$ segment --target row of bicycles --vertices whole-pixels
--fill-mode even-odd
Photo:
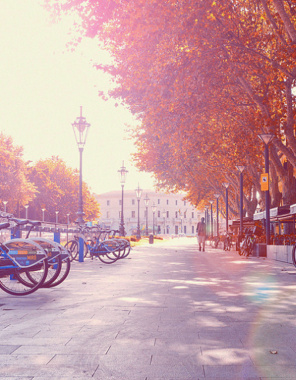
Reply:
[[[211,240],[211,246],[214,248],[218,248],[219,246],[224,250],[229,252],[234,244],[237,251],[240,256],[245,256],[247,257],[253,254],[255,244],[257,240],[256,237],[257,229],[253,227],[254,228],[249,228],[245,229],[243,238],[240,242],[234,241],[233,233],[229,232],[223,236],[219,237],[213,237]]]
[[[131,248],[130,241],[115,235],[119,235],[119,230],[112,230],[102,229],[99,225],[90,227],[86,226],[78,226],[79,232],[73,239],[68,241],[65,246],[69,253],[72,261],[78,261],[83,255],[83,259],[90,258],[92,261],[95,257],[105,264],[111,264],[116,262],[117,260],[125,258],[129,255]],[[81,253],[81,245],[84,245]]]
[[[78,234],[64,245],[49,239],[41,237],[31,236],[31,232],[40,226],[42,222],[36,221],[18,219],[6,214],[0,216],[2,223],[0,223],[0,230],[11,229],[11,239],[0,244],[0,288],[9,294],[17,296],[22,296],[31,294],[40,288],[52,288],[62,283],[67,277],[70,271],[71,261],[78,261],[81,257],[81,238],[83,249],[82,255],[84,259],[88,258],[92,259],[97,258],[102,262],[106,264],[111,264],[128,256],[131,250],[130,240],[118,237],[119,231],[115,230],[104,230],[97,226],[93,227],[81,226],[77,226]],[[18,237],[18,232],[21,228],[28,230],[25,238]]]
[[[70,255],[67,249],[60,244],[49,239],[38,237],[30,237],[31,231],[36,227],[40,226],[41,222],[36,221],[22,220],[12,217],[14,216],[1,215],[2,223],[0,223],[0,230],[11,229],[11,239],[0,244],[0,288],[9,294],[16,296],[22,296],[30,294],[41,288],[52,288],[62,283],[67,277],[70,271],[71,261]],[[20,227],[25,225],[28,230],[27,234],[25,238],[19,238],[17,233]]]

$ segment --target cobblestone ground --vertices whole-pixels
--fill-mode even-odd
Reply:
[[[0,379],[44,380],[85,379],[149,380],[230,379],[296,379],[296,272],[292,265],[271,261],[261,258],[240,258],[235,251],[228,252],[207,248],[205,252],[198,252],[195,239],[180,238],[158,244],[144,246],[133,249],[129,257],[110,265],[106,265],[97,260],[74,264],[68,279],[57,288],[39,290],[34,294],[24,297],[13,297],[1,291],[0,298]]]

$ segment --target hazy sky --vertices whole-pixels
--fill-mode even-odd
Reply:
[[[113,101],[105,102],[98,97],[97,93],[110,87],[109,78],[92,67],[91,59],[106,63],[109,57],[99,50],[94,40],[87,40],[74,52],[69,52],[64,46],[71,39],[67,32],[72,20],[66,20],[60,25],[50,25],[48,13],[39,5],[37,0],[0,0],[0,46],[1,50],[0,71],[0,95],[1,99],[0,118],[0,130],[6,134],[12,136],[15,144],[24,146],[24,159],[35,161],[57,155],[73,168],[79,168],[79,155],[72,128],[72,124],[79,115],[81,106],[83,106],[83,115],[91,125],[83,155],[83,178],[96,194],[121,189],[117,172],[123,161],[129,171],[126,183],[126,189],[135,189],[139,181],[141,188],[152,188],[153,181],[148,174],[138,173],[132,164],[130,154],[135,149],[132,142],[127,140],[128,134],[124,132],[125,124],[136,124],[130,113],[122,107],[115,107]]]

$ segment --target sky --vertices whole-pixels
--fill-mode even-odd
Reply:
[[[21,145],[24,149],[24,160],[33,162],[53,156],[59,156],[72,168],[79,168],[79,154],[72,128],[72,124],[79,115],[81,105],[83,114],[87,122],[91,124],[83,154],[83,180],[89,185],[92,192],[98,194],[121,189],[118,173],[123,161],[128,171],[125,188],[131,190],[137,188],[138,184],[144,189],[152,189],[154,181],[149,173],[139,173],[133,164],[130,153],[136,150],[126,131],[127,125],[136,125],[136,121],[128,110],[121,106],[115,107],[115,100],[105,101],[99,98],[98,91],[105,91],[112,86],[109,76],[98,71],[92,65],[91,60],[106,64],[109,60],[107,53],[100,50],[95,40],[86,39],[73,53],[67,49],[66,45],[71,39],[69,31],[74,19],[68,18],[57,24],[51,23],[49,15],[36,0],[0,0],[0,47],[1,51],[0,70],[0,131],[12,137],[15,145]]]

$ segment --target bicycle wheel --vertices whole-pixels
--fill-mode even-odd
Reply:
[[[23,296],[28,295],[34,292],[39,289],[42,284],[47,276],[48,266],[47,260],[43,260],[41,263],[35,264],[37,265],[26,269],[20,268],[15,268],[11,270],[9,274],[1,275],[1,268],[0,271],[0,288],[9,294],[17,296]],[[21,275],[25,274],[30,272],[35,272],[35,278],[40,280],[34,284],[30,282],[28,286],[23,283]]]
[[[131,249],[130,242],[124,239],[119,239],[115,240],[119,243],[119,250],[114,252],[115,256],[117,256],[119,260],[120,259],[126,258],[129,254]]]
[[[70,271],[71,265],[71,261],[68,255],[64,259],[62,254],[62,263],[61,270],[58,277],[46,287],[54,287],[60,285],[67,277]]]
[[[7,276],[1,276],[1,288],[10,294],[17,295],[24,295],[32,293],[42,286],[46,278],[48,271],[48,266],[47,255],[44,249],[36,242],[30,239],[17,238],[8,241],[4,244],[7,249],[6,254],[13,264],[15,270]],[[36,280],[32,283],[26,274],[30,274]]]
[[[62,268],[62,261],[61,256],[63,247],[60,244],[48,239],[39,237],[37,238],[30,238],[37,243],[46,251],[48,258],[48,266],[49,264],[48,273],[46,279],[41,287],[49,287],[51,283],[52,283],[56,280],[60,273]],[[34,283],[36,282],[36,278],[32,277],[30,273],[27,273],[27,276],[30,281]]]
[[[45,280],[42,285],[42,287],[49,287],[51,283],[52,283],[56,280],[60,273],[62,268],[62,261],[60,256],[48,260],[48,272]],[[36,273],[33,271],[28,271],[30,272],[25,272],[27,278],[30,282],[31,283],[26,283],[26,279],[23,273],[21,277],[20,281],[24,282],[27,286],[31,286],[28,284],[32,283],[34,284],[39,281],[38,276],[36,278]]]
[[[102,262],[106,264],[111,264],[118,260],[118,257],[113,254],[114,253],[108,252],[110,253],[105,252],[103,253],[99,253],[97,256],[101,262]]]
[[[68,251],[70,255],[70,259],[71,261],[76,260],[76,262],[79,258],[79,245],[77,241],[75,240],[69,240],[65,245],[65,247]]]
[[[91,257],[89,249],[89,247],[92,243],[92,240],[90,239],[88,239],[86,243],[84,240],[84,258],[89,258]]]

